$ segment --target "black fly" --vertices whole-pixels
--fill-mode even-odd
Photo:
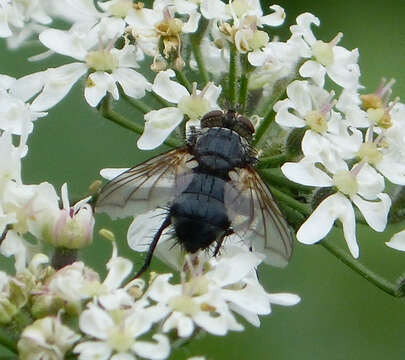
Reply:
[[[254,133],[254,128],[248,119],[231,110],[225,112],[218,110],[207,113],[201,120],[201,131],[193,131],[188,137],[186,145],[157,156],[124,172],[105,185],[98,197],[95,209],[119,216],[133,216],[163,205],[168,205],[167,215],[150,244],[145,262],[136,275],[137,278],[148,268],[155,248],[164,230],[172,224],[178,243],[189,253],[194,253],[201,249],[206,249],[215,243],[214,256],[218,253],[225,238],[232,234],[238,234],[249,247],[266,254],[265,262],[280,267],[287,265],[292,252],[292,237],[288,226],[270,192],[254,168],[256,157],[254,149],[249,145]]]

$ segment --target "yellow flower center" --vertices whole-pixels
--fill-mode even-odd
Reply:
[[[170,307],[172,311],[178,311],[186,315],[192,316],[196,314],[200,311],[200,307],[192,298],[192,297],[185,295],[180,295],[178,296],[172,297],[169,301],[169,307]]]
[[[333,64],[334,60],[333,48],[330,44],[319,40],[317,40],[312,46],[312,51],[315,58],[318,62],[325,66],[329,66]]]
[[[358,185],[355,176],[352,175],[350,171],[346,170],[338,170],[333,177],[333,179],[334,183],[340,192],[349,196],[352,196],[356,194],[358,190]]]
[[[376,144],[372,143],[363,143],[360,148],[357,154],[361,159],[366,158],[369,163],[373,165],[377,164],[382,158],[382,154],[379,151]]]
[[[185,96],[181,98],[178,104],[178,108],[191,119],[197,119],[201,117],[209,111],[210,105],[207,99],[203,97],[196,95],[192,95],[190,96]]]
[[[319,110],[312,110],[307,113],[304,118],[308,126],[313,130],[319,133],[325,133],[327,130],[328,126],[325,117],[321,114]]]
[[[87,66],[97,71],[112,71],[118,67],[119,63],[117,57],[107,50],[99,50],[95,51],[91,51],[87,54],[86,58],[86,62]]]

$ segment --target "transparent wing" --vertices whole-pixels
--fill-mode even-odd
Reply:
[[[113,179],[103,187],[98,197],[96,204],[96,211],[108,213],[113,218],[120,217],[135,216],[160,206],[164,206],[187,187],[191,180],[193,159],[186,148],[178,148],[157,156],[142,163],[122,173]]]
[[[266,256],[265,262],[272,265],[280,267],[286,266],[292,254],[293,240],[290,229],[267,186],[253,168],[248,168],[238,169],[230,173],[231,181],[225,187],[224,202],[231,220],[233,229],[248,245],[253,247],[255,251],[263,252]]]

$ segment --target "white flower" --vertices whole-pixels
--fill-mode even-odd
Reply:
[[[328,171],[322,170],[316,166],[316,162],[326,165],[320,161],[305,157],[297,163],[285,163],[281,169],[285,176],[291,180],[308,186],[327,187],[336,187],[338,191],[322,201],[300,228],[297,233],[297,238],[301,243],[310,244],[318,242],[328,234],[337,218],[342,222],[345,239],[351,253],[356,258],[360,255],[355,232],[356,221],[352,202],[357,206],[371,228],[380,232],[384,230],[387,222],[387,216],[391,205],[391,201],[388,195],[382,192],[384,188],[384,178],[366,163],[358,163],[349,171],[345,162],[341,161],[333,167],[329,166]]]
[[[262,260],[262,256],[238,247],[228,247],[220,257],[209,259],[208,272],[200,272],[204,265],[200,257],[200,270],[194,268],[195,275],[191,269],[191,279],[181,285],[170,285],[171,274],[160,275],[155,278],[145,294],[153,300],[166,305],[171,313],[162,326],[163,331],[167,332],[175,328],[180,337],[187,337],[192,334],[196,326],[201,328],[210,333],[217,335],[224,335],[229,331],[240,331],[244,329],[236,320],[231,311],[238,313],[255,326],[259,325],[258,315],[270,314],[271,308],[271,302],[282,304],[284,298],[284,305],[294,305],[300,300],[297,296],[289,294],[269,295],[258,282],[255,269]]]
[[[18,343],[19,359],[24,360],[46,359],[51,360],[63,360],[65,354],[81,337],[68,327],[63,325],[59,317],[46,317],[35,321],[24,329]]]
[[[0,91],[0,129],[18,135],[28,134],[32,132],[33,126],[32,122],[42,116],[46,115],[46,113],[42,113],[36,112],[34,108],[28,104],[24,103],[24,101],[14,96],[7,92]],[[13,81],[13,85],[15,85],[16,81]]]
[[[101,283],[98,273],[89,268],[82,262],[76,262],[70,265],[64,267],[51,276],[47,283],[40,292],[49,296],[56,296],[77,306],[81,300],[93,297],[106,309],[110,310],[118,308],[121,306],[127,306],[132,305],[133,301],[125,289],[120,287],[122,283],[128,276],[132,270],[132,262],[127,259],[117,256],[117,251],[116,244],[113,242],[113,249],[111,257],[107,264],[107,268],[108,272],[106,278]]]
[[[347,123],[343,121],[340,114],[332,110],[334,103],[332,100],[334,93],[329,93],[325,90],[317,86],[312,85],[307,81],[300,81],[296,80],[287,86],[287,92],[288,98],[277,102],[274,106],[276,113],[276,122],[280,125],[288,127],[295,127],[299,128],[306,127],[310,129],[306,131],[302,144],[303,150],[307,157],[318,154],[319,148],[323,148],[329,154],[337,154],[343,159],[349,159],[355,157],[362,142],[362,133],[358,130],[352,127],[348,127]],[[316,145],[317,141],[322,144]]]
[[[271,89],[278,80],[291,76],[296,70],[297,64],[300,58],[299,47],[296,46],[294,42],[289,40],[288,42],[270,41],[263,49],[250,52],[249,51],[248,58],[250,64],[256,67],[256,69],[251,75],[249,82],[249,88],[254,89],[258,88]]]
[[[75,58],[82,62],[70,64],[70,67],[74,67],[75,76],[69,76],[66,65],[53,69],[53,75],[51,79],[49,74],[44,74],[41,85],[47,96],[43,95],[42,102],[47,99],[52,106],[64,97],[77,79],[89,71],[91,72],[86,82],[85,91],[86,101],[92,106],[96,106],[108,91],[114,99],[118,99],[119,95],[116,83],[118,82],[128,96],[139,98],[145,96],[145,91],[150,89],[150,85],[144,76],[132,68],[138,67],[139,53],[133,45],[127,44],[120,50],[112,47],[113,42],[124,33],[125,23],[122,19],[112,18],[103,18],[97,25],[89,27],[80,24],[73,27],[68,31],[49,29],[41,33],[39,38],[45,46],[58,53]],[[58,86],[58,92],[52,96],[50,91],[53,86]],[[69,77],[67,82],[65,77]]]
[[[117,309],[112,313],[98,306],[94,303],[91,303],[88,308],[80,315],[79,324],[81,331],[88,335],[92,339],[79,344],[75,347],[74,352],[79,354],[79,359],[83,360],[92,359],[109,359],[112,354],[111,359],[136,359],[135,355],[149,359],[158,360],[167,358],[170,352],[170,345],[168,340],[164,335],[158,334],[153,335],[154,342],[137,340],[137,338],[150,330],[152,325],[163,318],[166,314],[160,306],[153,306],[137,308],[136,307]]]
[[[48,24],[52,21],[51,17],[47,13],[46,2],[42,0],[32,0],[28,2],[11,0],[2,0],[0,3],[0,37],[9,37],[14,34],[22,31],[31,25],[30,22],[36,22],[42,24]]]
[[[145,127],[142,135],[138,140],[137,144],[140,149],[147,150],[153,149],[161,145],[170,134],[183,120],[184,116],[187,116],[190,122],[194,123],[209,111],[218,108],[217,101],[221,91],[221,87],[210,83],[201,91],[197,91],[195,83],[191,95],[184,86],[170,79],[175,75],[174,70],[168,70],[157,73],[152,89],[155,93],[164,99],[172,103],[177,104],[177,107],[168,107],[148,112],[145,116]]]
[[[290,27],[291,32],[293,35],[302,37],[306,44],[302,45],[311,51],[308,57],[312,56],[314,60],[307,60],[301,67],[299,71],[300,75],[304,77],[310,77],[318,85],[323,87],[326,73],[335,83],[344,88],[352,88],[356,89],[360,86],[358,82],[360,74],[359,67],[357,63],[359,54],[357,49],[350,51],[342,47],[337,45],[343,35],[340,32],[329,44],[316,39],[311,30],[311,24],[320,25],[320,20],[310,13],[305,13],[297,16],[297,24]]]

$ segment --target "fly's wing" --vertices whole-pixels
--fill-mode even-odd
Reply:
[[[249,167],[247,168],[237,169],[229,173],[231,180],[225,185],[224,201],[234,232],[240,236],[244,242],[253,247],[254,250],[264,253],[266,256],[265,262],[273,266],[282,267],[286,266],[292,254],[293,239],[289,227],[269,190],[264,182],[253,168]]]
[[[96,204],[96,211],[108,213],[113,218],[122,217],[135,216],[160,206],[164,206],[187,187],[191,180],[192,174],[192,166],[195,162],[185,147],[172,150],[148,160],[122,173],[113,179],[103,187],[98,197]]]

